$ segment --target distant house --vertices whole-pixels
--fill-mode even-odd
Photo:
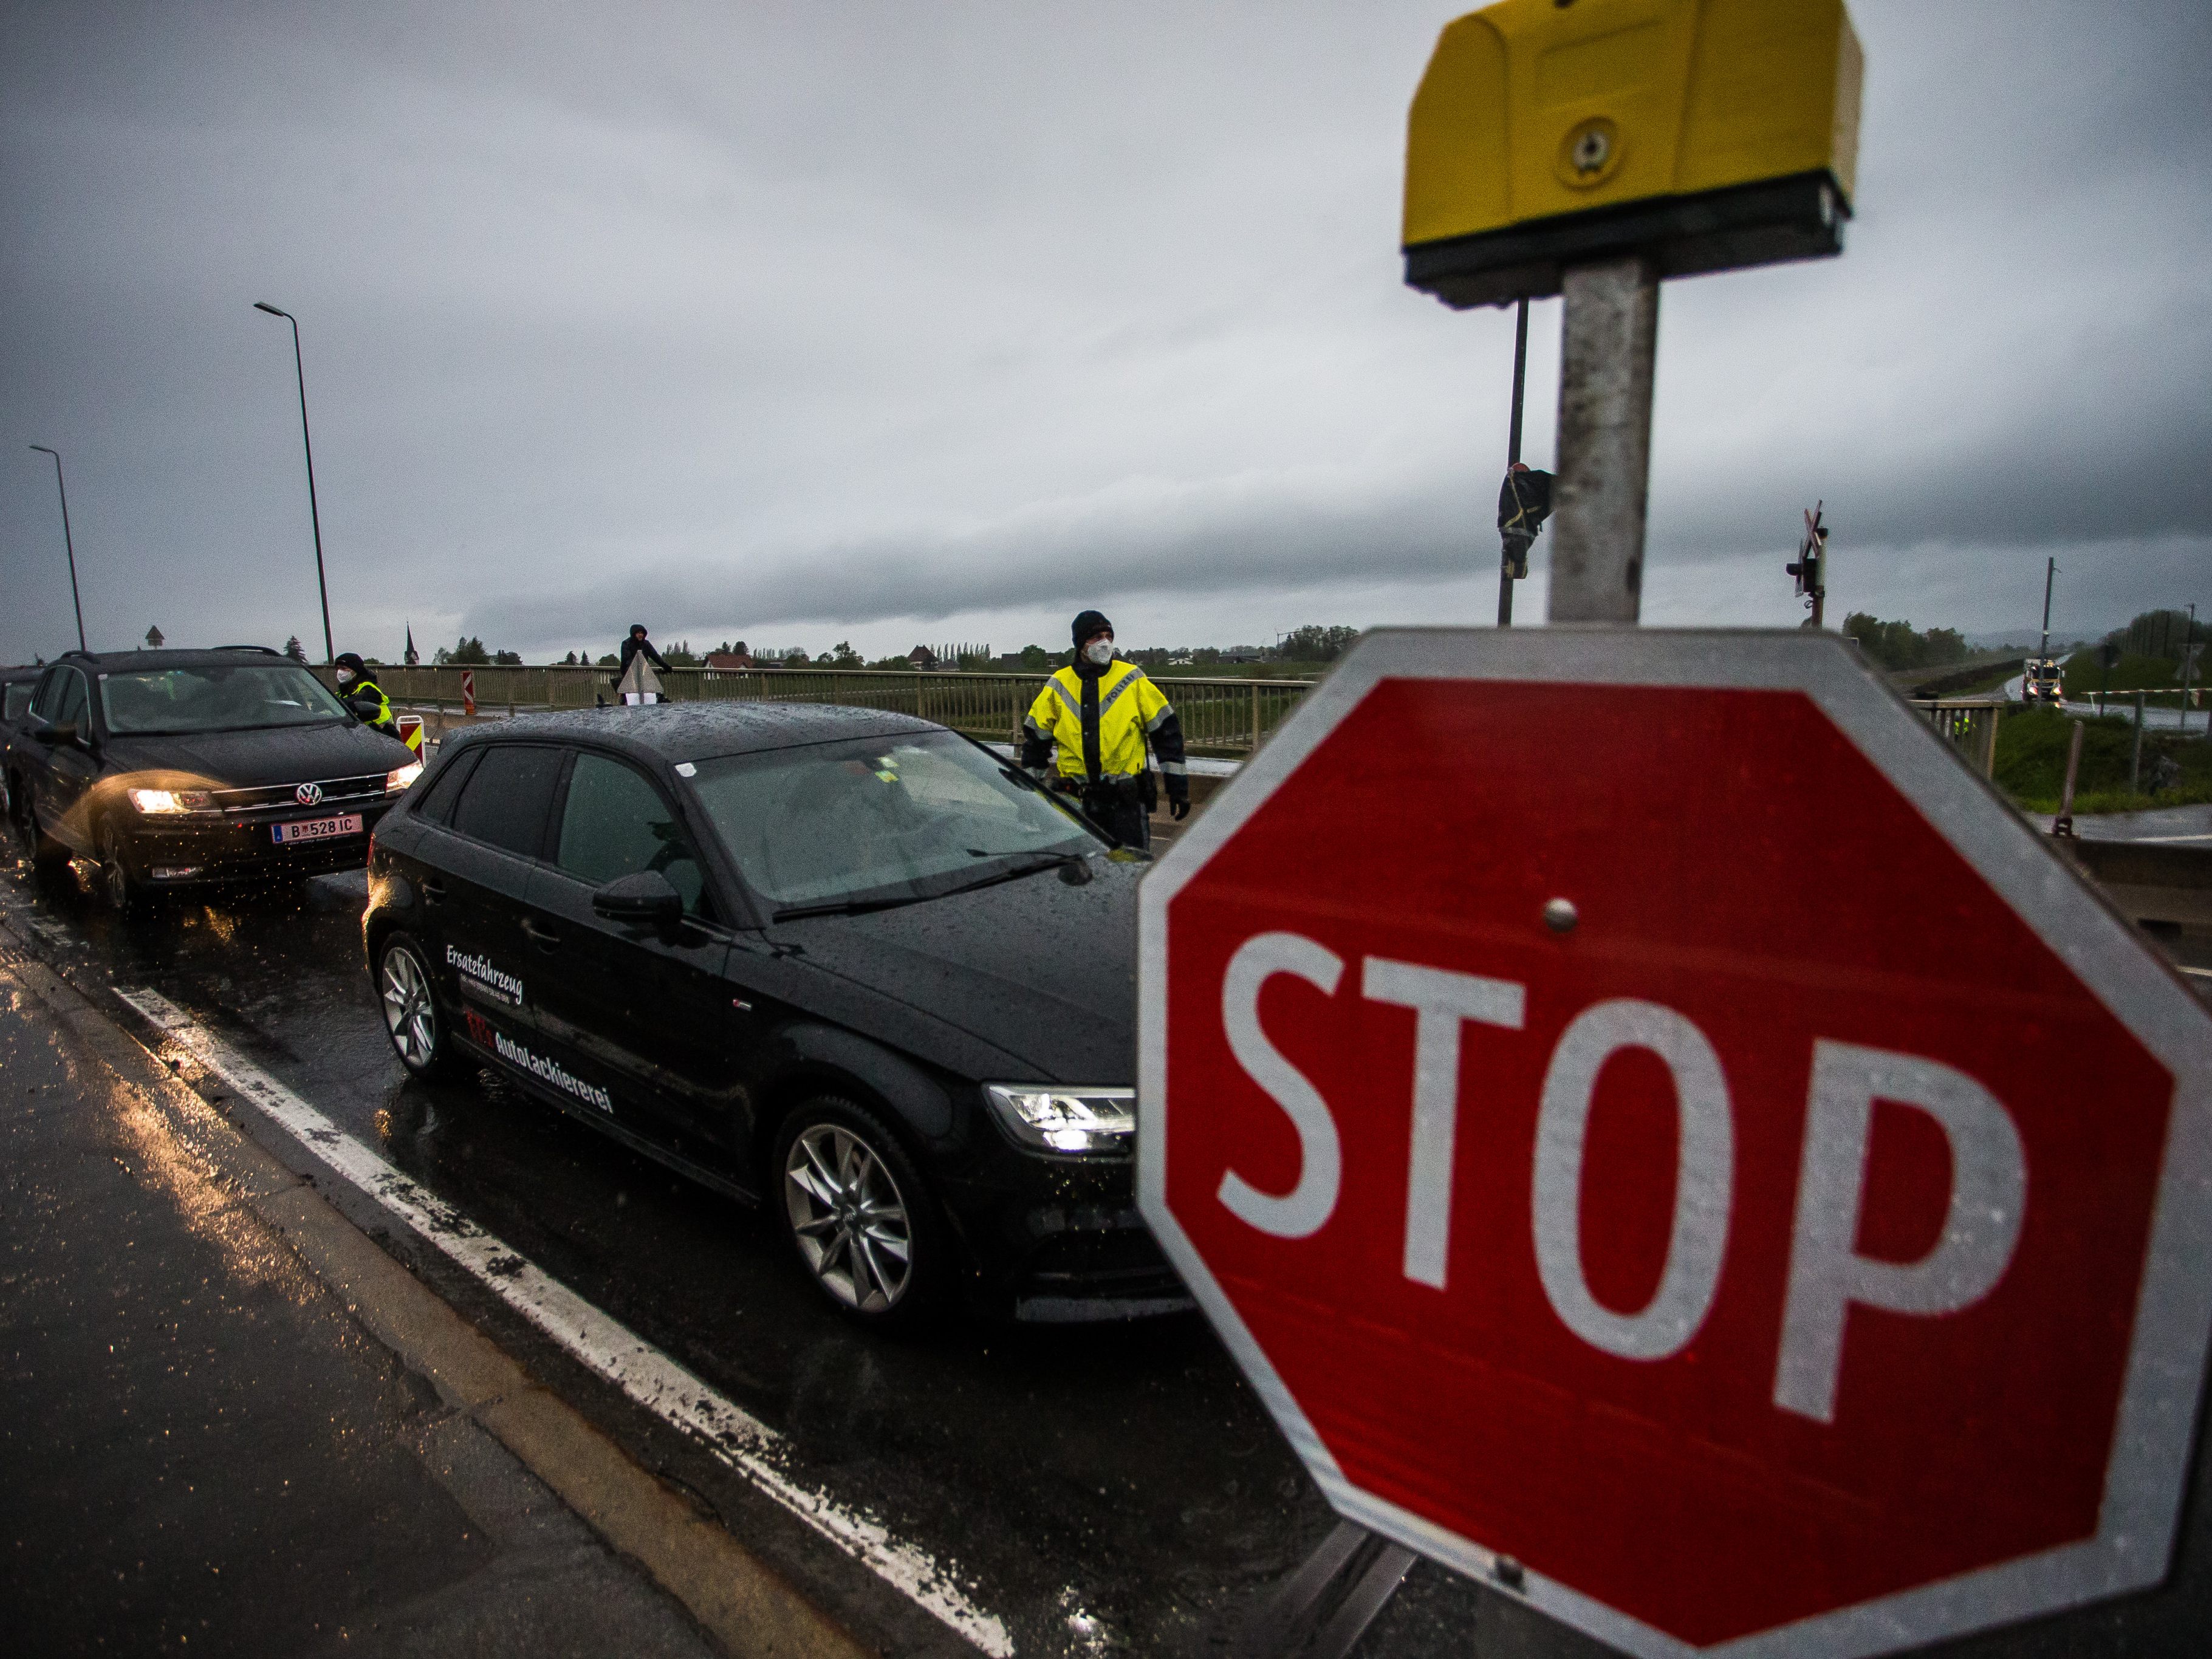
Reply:
[[[1219,659],[1225,663],[1238,664],[1258,663],[1262,655],[1260,647],[1238,645],[1223,648],[1219,654]]]
[[[704,659],[703,666],[710,675],[718,672],[750,671],[756,667],[755,660],[741,641],[732,651],[710,651]]]
[[[926,672],[937,670],[940,665],[940,661],[936,653],[926,645],[916,645],[908,655],[907,660],[914,670]]]

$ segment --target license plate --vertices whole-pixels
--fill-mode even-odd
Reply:
[[[364,820],[360,814],[346,814],[313,820],[278,823],[273,826],[274,839],[279,844],[338,837],[362,833]]]

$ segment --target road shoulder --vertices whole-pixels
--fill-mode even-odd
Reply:
[[[620,1572],[604,1583],[577,1570],[595,1553],[638,1573],[684,1610],[673,1635],[626,1645],[629,1651],[684,1652],[683,1632],[695,1624],[724,1651],[738,1656],[851,1656],[867,1650],[690,1498],[646,1471],[386,1253],[303,1180],[172,1075],[116,1023],[40,963],[17,957],[0,971],[26,997],[26,1012],[58,1024],[76,1056],[111,1074],[131,1131],[152,1149],[139,1160],[141,1178],[159,1182],[188,1215],[222,1212],[227,1229],[248,1231],[300,1267],[437,1408],[413,1449],[491,1542],[534,1551],[533,1560],[567,1564],[542,1576],[522,1601],[536,1611],[587,1591],[597,1606],[570,1608],[585,1625],[624,1600]],[[439,1606],[433,1589],[422,1607],[392,1625],[392,1650],[413,1650],[403,1631],[414,1618],[423,1638],[453,1635],[472,1610]],[[559,1504],[529,1501],[539,1482]],[[566,1649],[583,1631],[572,1626],[554,1646]]]

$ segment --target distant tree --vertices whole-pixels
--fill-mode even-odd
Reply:
[[[1022,669],[1030,672],[1044,672],[1053,667],[1053,656],[1043,647],[1031,643],[1022,649],[1019,654]]]
[[[289,638],[284,647],[284,654],[294,660],[304,663],[306,659],[303,647],[298,636],[293,635]]]
[[[2212,619],[2192,623],[2185,611],[2160,610],[2138,614],[2126,627],[2106,637],[2120,644],[2126,653],[2179,661],[2185,645],[2205,641],[2212,633]]]
[[[523,659],[520,653],[507,650],[498,650],[492,653],[491,660],[494,665],[520,666]]]
[[[619,659],[617,654],[611,653],[599,656],[596,660],[596,665],[611,668],[619,667]]]
[[[1335,660],[1358,637],[1359,629],[1342,625],[1330,626],[1306,625],[1293,630],[1282,640],[1276,653],[1280,659],[1305,662],[1325,663]]]
[[[833,647],[831,657],[836,665],[842,667],[852,668],[862,665],[863,660],[860,655],[848,641],[842,641]]]
[[[462,636],[452,648],[440,647],[434,655],[434,662],[459,665],[488,665],[491,659],[480,637]]]
[[[579,655],[572,650],[566,653],[562,660],[562,665],[579,665]]]
[[[1867,612],[1849,613],[1841,629],[1845,636],[1856,640],[1867,655],[1887,670],[1905,671],[1960,660],[1968,653],[1963,636],[1955,629],[1933,629],[1922,632],[1915,629],[1909,620],[1883,621]]]

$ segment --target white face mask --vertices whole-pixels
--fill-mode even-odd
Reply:
[[[1114,660],[1115,642],[1109,637],[1102,637],[1084,647],[1084,655],[1094,665],[1103,666]]]
[[[350,683],[355,678],[352,671],[340,667],[336,672],[336,678],[339,684],[343,685]]]

